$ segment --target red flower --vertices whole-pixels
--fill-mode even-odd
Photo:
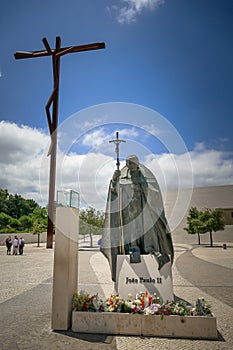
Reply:
[[[88,309],[88,304],[85,302],[84,301],[83,307],[84,311],[88,311],[89,307]]]

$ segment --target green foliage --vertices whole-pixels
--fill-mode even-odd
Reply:
[[[99,211],[92,207],[87,207],[89,208],[83,209],[80,212],[80,234],[88,234],[86,233],[95,234],[99,234],[102,230],[104,222],[104,213],[101,211]]]
[[[196,302],[196,312],[198,316],[211,316],[212,314],[211,309],[211,305],[207,303],[203,297],[202,298],[198,298]]]
[[[34,200],[30,199],[24,199],[21,195],[15,194],[9,194],[7,190],[0,189],[0,208],[1,212],[3,212],[9,215],[13,218],[18,219],[22,216],[24,215],[28,216],[29,214],[33,212],[34,209],[39,207],[39,206]]]
[[[32,220],[33,222],[32,233],[38,235],[38,248],[40,244],[40,234],[45,231],[46,231],[47,227],[47,210],[44,208],[36,208],[31,215]]]
[[[23,199],[20,195],[14,194],[16,195],[9,194],[8,189],[0,189],[0,232],[7,233],[24,232],[28,232],[32,231],[34,224],[40,222],[41,225],[43,222],[43,230],[46,226],[47,222],[47,211],[45,208],[41,208],[33,199]]]
[[[33,225],[33,221],[32,220],[29,216],[24,215],[20,217],[18,221],[19,222],[19,226],[20,230],[26,232],[31,229],[32,225]]]
[[[4,213],[0,213],[0,232],[9,233],[13,233],[18,232],[19,226],[19,221]]]
[[[189,210],[189,213],[187,217],[187,227],[183,229],[185,229],[189,234],[201,234],[209,232],[210,234],[210,243],[211,247],[213,245],[212,232],[216,232],[222,230],[224,230],[225,226],[223,214],[223,211],[220,209],[216,209],[212,210],[207,208],[206,209],[201,211],[194,207]]]
[[[1,230],[8,227],[10,224],[12,217],[7,214],[3,212],[1,212],[0,215],[0,230]]]
[[[33,235],[34,234],[40,234],[46,230],[46,225],[42,224],[44,223],[38,222],[34,222],[32,230]]]
[[[33,222],[33,226],[32,230],[33,234],[39,234],[43,232],[47,229],[47,210],[44,208],[36,208],[31,215],[32,220]]]
[[[200,211],[197,210],[197,208],[193,207],[191,209],[190,207],[189,213],[187,217],[187,223],[188,227],[184,228],[189,234],[192,234],[201,233],[203,229],[201,220],[200,219]]]
[[[211,210],[209,209],[205,209],[205,211],[203,211],[201,215],[201,219],[205,224],[205,233],[208,232],[212,231],[216,232],[220,230],[224,230],[225,224],[224,225],[223,211],[220,209]]]
[[[10,230],[9,228],[9,232],[19,232],[18,231],[20,227],[20,224],[18,219],[12,218],[11,219],[10,225],[13,230],[11,231]]]
[[[7,202],[9,194],[8,195],[8,190],[4,189],[6,190],[0,189],[0,213],[4,213],[7,214]]]

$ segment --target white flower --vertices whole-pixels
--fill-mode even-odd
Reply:
[[[148,315],[152,315],[157,314],[158,311],[161,306],[158,304],[151,304],[151,305],[145,308],[144,310],[144,314]]]
[[[99,310],[101,303],[98,298],[99,297],[95,296],[92,301],[93,301],[93,305],[94,305],[96,311]]]

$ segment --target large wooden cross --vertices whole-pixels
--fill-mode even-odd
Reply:
[[[45,50],[26,52],[19,51],[14,54],[15,59],[19,59],[34,58],[46,56],[52,56],[53,70],[53,74],[54,82],[53,91],[46,105],[46,111],[48,123],[49,130],[51,138],[51,142],[50,147],[48,154],[51,158],[50,159],[50,175],[49,188],[48,211],[47,241],[47,248],[53,248],[53,234],[54,230],[53,226],[54,210],[55,185],[56,177],[56,164],[57,142],[58,114],[59,81],[60,71],[60,57],[66,54],[71,53],[85,51],[101,49],[105,48],[105,43],[96,43],[84,45],[67,47],[61,48],[61,40],[59,36],[56,39],[56,45],[55,49],[51,49],[49,44],[46,38],[43,38],[42,40],[45,47]],[[52,117],[50,111],[51,104],[52,105]]]

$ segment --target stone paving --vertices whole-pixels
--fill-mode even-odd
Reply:
[[[39,248],[34,244],[26,244],[24,256],[7,256],[5,247],[0,247],[0,264],[1,268],[0,287],[0,350],[12,350],[16,349],[25,350],[60,349],[64,350],[83,349],[87,350],[104,349],[123,349],[127,350],[152,349],[160,350],[169,349],[202,349],[206,350],[225,349],[233,349],[233,308],[225,303],[224,294],[221,298],[221,289],[219,285],[222,277],[218,271],[231,271],[233,276],[233,247],[232,243],[225,251],[221,246],[210,248],[206,246],[197,246],[181,244],[175,244],[175,262],[173,266],[173,274],[174,294],[179,297],[193,304],[198,297],[203,296],[212,306],[212,310],[217,318],[219,336],[217,340],[201,340],[127,336],[113,336],[90,334],[75,334],[70,331],[64,332],[55,332],[51,330],[51,308],[53,261],[53,249],[46,249],[44,244]],[[96,247],[91,250],[83,245],[79,253],[79,289],[84,289],[91,293],[98,291],[106,295],[110,294],[113,287],[108,266],[105,259]],[[211,270],[216,271],[216,280],[208,282],[208,287],[220,291],[216,298],[205,292],[200,284],[193,283],[192,276],[186,275],[185,265],[191,264],[195,282],[198,274],[199,279],[211,265]],[[233,277],[227,283],[228,289],[233,296]],[[202,261],[201,269],[195,269],[195,263]],[[226,270],[218,270],[219,266]]]

